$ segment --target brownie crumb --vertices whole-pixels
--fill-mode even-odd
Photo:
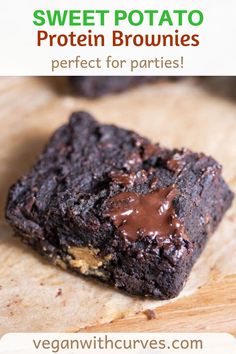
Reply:
[[[150,320],[156,319],[156,314],[154,310],[148,309],[144,311],[144,313],[149,321]]]
[[[57,292],[56,297],[58,297],[62,295],[62,289],[60,287]]]

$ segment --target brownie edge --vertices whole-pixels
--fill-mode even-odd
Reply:
[[[199,256],[211,234],[215,231],[223,216],[232,203],[233,194],[223,179],[221,166],[211,157],[185,149],[166,149],[131,131],[111,125],[100,124],[86,112],[79,112],[71,115],[69,122],[56,131],[36,163],[28,174],[17,181],[10,189],[6,209],[6,218],[14,230],[17,236],[53,263],[79,274],[93,277],[134,295],[149,296],[159,299],[168,299],[178,295],[187,279],[196,260]]]

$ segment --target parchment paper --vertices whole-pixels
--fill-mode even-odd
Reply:
[[[8,188],[16,179],[29,170],[51,133],[66,120],[71,112],[77,110],[88,110],[103,122],[119,124],[124,127],[133,129],[168,147],[186,147],[213,155],[224,167],[224,177],[236,193],[236,99],[230,100],[214,92],[214,85],[209,88],[205,85],[190,80],[174,83],[162,83],[143,87],[115,96],[109,96],[99,100],[91,101],[71,96],[68,91],[63,79],[19,78],[1,78],[0,86],[0,220],[0,333],[19,331],[75,331],[90,325],[99,324],[149,308],[163,306],[167,302],[141,299],[128,296],[94,281],[69,274],[49,264],[15,238],[11,237],[12,232],[4,220],[4,206]],[[186,285],[179,297],[186,296],[194,292],[213,277],[219,277],[236,273],[236,202],[229,211],[194,268]]]

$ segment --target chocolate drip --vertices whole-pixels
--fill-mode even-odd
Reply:
[[[113,172],[113,170],[110,174],[112,181],[113,182],[122,186],[127,187],[133,186],[136,182],[139,183],[143,183],[147,180],[148,174],[149,171],[143,170],[141,170],[136,173],[133,172],[129,174],[123,173]]]
[[[133,192],[122,192],[109,199],[107,206],[109,210],[103,216],[110,217],[113,221],[114,225],[120,230],[121,234],[131,242],[135,242],[138,238],[146,236],[155,237],[168,238],[175,235],[183,236],[183,225],[176,215],[173,203],[174,198],[177,196],[177,190],[175,186],[170,186],[167,188],[160,189],[144,195],[140,195]]]
[[[178,153],[174,154],[172,158],[167,161],[167,167],[174,172],[178,173],[181,172],[184,167],[186,163],[185,157],[186,157],[189,152],[188,150],[184,150],[182,153]]]
[[[136,174],[134,173],[127,174],[117,173],[112,172],[111,174],[111,178],[114,183],[122,185],[126,187],[129,186],[133,186],[134,183],[136,178]]]

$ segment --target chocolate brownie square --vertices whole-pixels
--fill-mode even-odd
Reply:
[[[178,295],[188,276],[194,263],[202,251],[207,241],[218,225],[233,199],[233,195],[221,175],[221,167],[213,158],[184,149],[180,150],[163,148],[134,132],[111,125],[100,124],[86,112],[73,113],[68,123],[57,130],[32,170],[11,188],[6,208],[6,217],[18,236],[27,244],[49,259],[53,263],[77,273],[94,277],[125,291],[131,294],[153,297],[159,299],[168,299]]]

